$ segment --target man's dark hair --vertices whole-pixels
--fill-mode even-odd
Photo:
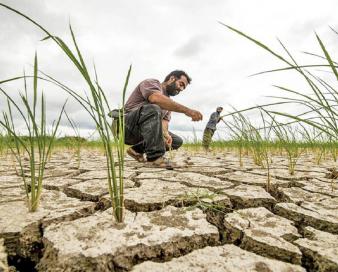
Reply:
[[[164,82],[168,81],[169,80],[171,76],[173,76],[177,79],[180,79],[182,75],[186,77],[189,85],[192,79],[188,76],[188,74],[187,73],[181,70],[174,70],[165,77]]]

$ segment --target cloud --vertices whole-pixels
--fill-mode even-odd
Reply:
[[[183,58],[195,57],[202,53],[204,48],[205,48],[207,37],[208,36],[195,36],[190,39],[185,43],[174,51],[174,55],[176,55],[178,57],[185,57]]]
[[[308,91],[300,78],[289,72],[278,73],[248,78],[250,74],[283,66],[283,64],[265,51],[217,23],[221,21],[237,28],[265,43],[272,49],[283,52],[275,38],[279,37],[296,57],[299,63],[318,62],[297,52],[304,51],[322,53],[312,31],[317,30],[335,60],[338,52],[336,45],[337,37],[327,26],[338,27],[338,20],[336,15],[337,5],[336,0],[327,0],[324,5],[316,0],[282,1],[261,0],[258,5],[255,1],[240,0],[236,1],[168,0],[139,0],[131,3],[121,0],[112,1],[106,0],[96,1],[68,0],[49,1],[35,0],[3,0],[2,2],[20,10],[39,22],[49,30],[71,44],[71,39],[68,26],[70,20],[88,67],[92,72],[94,61],[97,68],[100,84],[107,94],[111,107],[117,107],[121,102],[121,92],[129,65],[133,67],[127,92],[128,96],[140,81],[146,78],[156,78],[161,80],[173,69],[183,69],[193,78],[192,84],[181,94],[173,99],[187,106],[201,111],[205,117],[203,122],[193,123],[184,114],[174,114],[170,126],[176,131],[189,134],[193,127],[198,131],[202,131],[211,112],[219,105],[232,105],[239,109],[267,102],[264,96],[281,94],[271,86],[276,84],[302,91]],[[40,69],[54,77],[81,94],[89,90],[80,74],[60,49],[50,41],[39,41],[45,36],[37,27],[15,14],[0,7],[0,80],[22,74],[23,68],[31,75],[34,52],[38,53]],[[47,98],[47,114],[52,121],[69,95],[52,85],[39,82],[39,91],[44,90]],[[78,103],[69,99],[66,110],[84,130],[93,128],[91,120]],[[17,98],[17,91],[22,89],[22,82],[1,85]],[[4,99],[0,97],[0,110],[4,109],[6,105]],[[67,129],[67,123],[63,122],[64,128]]]

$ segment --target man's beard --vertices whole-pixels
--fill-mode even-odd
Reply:
[[[179,91],[176,86],[176,81],[172,82],[171,84],[167,85],[166,90],[167,94],[170,96],[175,96],[180,93],[179,92]]]

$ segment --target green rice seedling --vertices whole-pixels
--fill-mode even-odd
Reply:
[[[286,126],[281,126],[277,129],[275,130],[275,134],[276,134],[278,139],[282,144],[287,155],[288,163],[288,168],[290,176],[295,174],[295,169],[299,158],[303,152],[303,150],[298,144],[295,132],[292,127]]]
[[[95,123],[102,143],[106,159],[108,178],[107,177],[109,193],[112,201],[113,214],[117,222],[123,222],[124,214],[124,186],[123,182],[124,178],[124,150],[125,146],[124,141],[124,133],[125,129],[124,120],[124,111],[125,95],[131,71],[131,66],[130,66],[124,85],[122,95],[122,104],[121,113],[119,116],[119,127],[117,137],[114,137],[107,114],[111,110],[105,93],[99,84],[96,72],[95,73],[95,80],[92,80],[90,76],[80,51],[76,42],[74,34],[70,27],[71,34],[78,54],[78,60],[75,56],[64,43],[60,44],[61,49],[64,50],[76,66],[82,75],[88,85],[91,97],[87,96],[83,97],[64,85],[61,87],[81,104],[85,110],[89,113],[92,119]],[[47,77],[55,84],[61,86],[58,81],[51,77]],[[115,162],[114,151],[117,153],[117,162]],[[116,170],[116,163],[118,166]]]
[[[2,155],[6,153],[7,149],[7,141],[6,137],[4,133],[0,131],[0,155]]]
[[[66,111],[65,113],[66,117],[74,132],[76,136],[75,137],[71,137],[71,142],[72,146],[74,143],[75,147],[75,151],[77,164],[77,168],[80,169],[81,159],[81,149],[84,143],[83,139],[80,134],[80,130],[78,126],[75,122],[75,121],[71,119],[67,113]]]
[[[200,149],[201,145],[201,141],[198,140],[197,134],[195,129],[193,126],[193,140],[192,145],[194,149],[192,150],[197,151]]]
[[[309,129],[302,125],[303,130],[301,132],[303,138],[306,142],[308,147],[314,155],[316,164],[319,165],[328,147],[327,142],[324,136],[322,131],[319,131],[315,128]]]
[[[325,138],[323,135],[323,133],[320,133],[317,138],[316,142],[316,146],[314,154],[315,154],[315,161],[317,165],[320,165],[321,161],[325,158],[325,153],[327,152],[327,148],[328,146]]]
[[[335,161],[333,162],[337,162],[338,152],[338,143],[331,138],[330,137],[329,144],[329,149],[328,147],[330,154],[331,152],[332,159]]]
[[[239,159],[239,163],[240,167],[243,167],[243,149],[247,146],[248,140],[248,136],[246,132],[247,130],[245,126],[245,121],[244,123],[241,117],[241,116],[234,115],[230,116],[233,118],[233,122],[226,122],[222,119],[221,119],[230,131],[230,136],[232,140],[236,145],[236,147],[238,151]]]
[[[266,113],[272,118],[271,127],[278,141],[281,145],[285,152],[287,156],[288,162],[288,170],[290,175],[294,175],[295,174],[295,170],[297,163],[298,160],[303,151],[303,150],[298,144],[297,136],[297,132],[295,128],[290,125],[283,124],[275,120],[275,118],[270,115],[269,112]]]
[[[42,191],[42,185],[47,158],[51,152],[53,143],[55,139],[57,131],[65,105],[64,104],[57,120],[53,124],[52,133],[48,135],[46,124],[46,104],[44,94],[41,92],[40,107],[40,117],[37,112],[38,102],[38,63],[37,56],[35,53],[34,64],[33,89],[33,98],[30,102],[27,93],[26,77],[24,76],[25,93],[20,93],[20,99],[24,107],[22,107],[10,97],[4,89],[0,88],[1,93],[7,98],[7,112],[3,111],[3,118],[0,122],[0,124],[7,132],[9,144],[9,148],[19,166],[19,174],[22,176],[27,199],[28,209],[32,212],[36,211],[38,207]],[[13,118],[14,111],[16,111],[24,122],[28,135],[25,140],[19,133]],[[27,181],[25,170],[28,167],[30,181]],[[27,167],[25,158],[28,157],[29,163]]]
[[[251,150],[253,158],[255,164],[263,168],[267,168],[267,181],[266,188],[269,192],[271,179],[270,172],[270,166],[271,158],[269,148],[270,148],[269,144],[271,128],[268,131],[266,124],[262,111],[260,112],[263,123],[263,129],[257,128],[253,125],[249,119],[245,117],[242,113],[236,111],[236,114],[231,115],[234,121],[232,122],[224,122],[231,132],[234,141],[238,144],[237,148],[239,148],[240,166],[242,166],[242,149],[244,146]]]
[[[251,127],[250,131],[252,132],[250,137],[254,144],[256,151],[259,155],[260,161],[262,168],[266,168],[267,170],[267,176],[266,189],[269,193],[270,189],[271,181],[270,167],[271,157],[269,148],[270,148],[269,144],[270,138],[271,128],[272,127],[267,125],[267,122],[263,114],[262,110],[260,110],[261,119],[263,124],[263,128],[255,128],[254,126],[250,125]]]
[[[255,164],[264,168],[264,161],[265,143],[260,133],[260,130],[253,126],[249,119],[245,118],[244,115],[240,114],[243,125],[244,131],[243,129],[242,133],[245,137],[246,138],[253,157],[254,162]]]
[[[229,207],[225,206],[221,203],[217,203],[216,199],[218,195],[214,193],[210,193],[205,191],[205,190],[200,191],[200,187],[196,192],[186,193],[178,198],[181,202],[181,206],[183,207],[185,202],[186,203],[190,203],[194,204],[186,208],[189,210],[195,209],[196,207],[203,210],[204,211],[211,211],[215,212],[224,213],[225,214],[229,212]]]
[[[109,192],[112,202],[113,214],[117,222],[122,222],[124,215],[124,188],[123,184],[124,162],[124,105],[125,95],[131,71],[131,65],[127,74],[122,93],[122,102],[121,115],[119,125],[119,133],[117,138],[112,135],[110,120],[107,115],[111,111],[106,94],[101,87],[99,83],[95,67],[94,68],[95,72],[94,76],[91,76],[80,50],[71,26],[69,27],[73,44],[75,50],[71,50],[69,46],[60,38],[52,34],[34,20],[22,13],[4,4],[0,4],[3,7],[25,18],[39,28],[46,36],[43,40],[51,40],[56,44],[75,66],[87,85],[89,94],[81,95],[59,81],[48,75],[43,73],[45,80],[54,84],[64,90],[78,102],[87,112],[95,124],[104,148],[104,152],[106,159],[108,177],[107,178]],[[115,140],[117,155],[118,174],[116,170],[113,140]]]

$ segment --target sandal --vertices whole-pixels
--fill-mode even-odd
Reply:
[[[129,156],[133,158],[137,161],[140,162],[144,162],[146,161],[143,155],[143,154],[137,152],[133,149],[132,148],[131,146],[130,148],[128,148],[126,152]]]
[[[170,160],[163,157],[161,157],[153,161],[147,162],[147,166],[153,168],[163,168],[169,170],[173,170],[173,169],[178,167],[176,163],[170,161]]]

